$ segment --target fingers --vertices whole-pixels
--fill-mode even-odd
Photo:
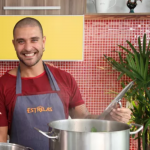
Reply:
[[[124,113],[128,113],[131,114],[132,112],[130,109],[122,107],[123,108],[117,108],[117,111]]]
[[[121,108],[113,109],[113,110],[110,114],[113,119],[117,121],[125,123],[129,122],[129,121],[131,118],[131,112],[132,114],[131,110],[123,107]]]

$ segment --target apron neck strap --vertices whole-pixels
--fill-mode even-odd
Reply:
[[[53,91],[60,91],[59,87],[53,75],[49,69],[43,61],[43,65],[48,77],[50,85]],[[22,92],[22,84],[20,72],[20,66],[19,64],[17,73],[16,86],[16,94],[21,94]]]
[[[18,66],[17,74],[16,83],[16,94],[21,94],[22,92],[22,84],[20,72],[20,66]]]
[[[56,91],[60,91],[59,87],[53,75],[45,63],[43,61],[44,68],[47,74],[49,81],[49,82],[51,86],[52,90]]]

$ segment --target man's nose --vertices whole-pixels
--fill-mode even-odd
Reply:
[[[32,50],[32,43],[28,42],[25,43],[25,48],[24,46],[25,50],[29,51]]]

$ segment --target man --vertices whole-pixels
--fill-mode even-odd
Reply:
[[[67,119],[69,115],[73,118],[98,118],[98,115],[91,115],[88,111],[85,105],[75,81],[70,74],[51,66],[43,64],[42,57],[45,47],[46,38],[43,34],[43,30],[41,24],[36,20],[32,18],[24,18],[17,23],[14,28],[13,33],[14,38],[13,43],[17,55],[19,59],[19,66],[11,70],[4,75],[0,79],[0,142],[7,142],[7,132],[10,136],[10,142],[33,148],[33,149],[38,150],[44,150],[49,149],[49,144],[48,139],[44,137],[33,128],[36,127],[44,131],[49,131],[47,124],[52,121],[62,119]],[[131,112],[129,109],[123,108],[114,109],[108,117],[110,119],[126,123],[129,121]]]

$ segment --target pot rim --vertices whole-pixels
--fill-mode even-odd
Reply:
[[[0,147],[1,145],[8,146],[14,146],[20,148],[24,148],[25,150],[26,147],[18,144],[12,143],[6,143],[0,142]]]
[[[112,133],[116,132],[127,131],[127,130],[129,131],[131,127],[131,126],[125,123],[123,123],[115,121],[104,120],[94,119],[68,119],[70,120],[66,119],[62,119],[64,120],[58,120],[50,122],[48,125],[53,129],[64,131],[70,132],[81,133],[95,133],[93,134],[98,133]],[[121,125],[125,126],[126,129],[111,131],[102,131],[98,132],[97,130],[97,132],[93,132],[79,131],[67,130],[69,129],[65,130],[67,129],[63,129],[60,127],[55,127],[54,123],[55,125],[55,123],[68,122],[75,122],[78,121],[82,122],[87,121],[91,122],[92,121],[101,123],[102,122],[110,123],[114,123],[121,126]]]

